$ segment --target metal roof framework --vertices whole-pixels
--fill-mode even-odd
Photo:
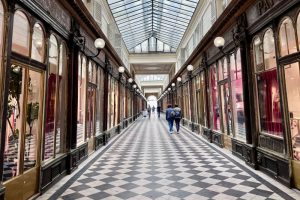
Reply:
[[[169,46],[173,49],[177,49],[184,33],[198,4],[199,0],[107,0],[110,8],[126,45],[128,49],[133,49],[138,45],[142,44],[146,40],[152,37],[156,38]]]

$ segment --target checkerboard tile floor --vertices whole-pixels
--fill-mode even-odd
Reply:
[[[57,192],[52,195],[50,199],[76,199],[80,200],[105,199],[124,199],[128,200],[132,199],[143,200],[153,199],[162,200],[175,200],[179,199],[194,200],[200,200],[213,199],[218,200],[251,199],[256,200],[265,199],[269,200],[292,199],[289,195],[267,182],[262,183],[246,171],[242,167],[235,164],[187,131],[183,130],[178,134],[168,134],[167,129],[166,121],[162,119],[152,118],[144,118],[139,120],[128,130],[100,157],[85,170],[76,174],[76,178],[67,182],[68,186],[60,188]],[[43,199],[42,195],[39,199]]]

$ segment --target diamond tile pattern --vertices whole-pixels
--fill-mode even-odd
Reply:
[[[197,200],[214,199],[218,200],[235,199],[276,199],[276,200],[292,198],[274,186],[264,185],[258,180],[244,170],[242,166],[237,166],[225,157],[200,140],[185,131],[180,132],[180,134],[168,134],[165,120],[153,118],[149,119],[143,119],[139,120],[123,135],[95,162],[85,171],[67,188],[59,195],[59,199],[135,199],[144,200],[151,199],[174,200],[178,199]]]

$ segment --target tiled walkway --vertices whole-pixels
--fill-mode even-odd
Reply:
[[[282,199],[298,199],[295,191],[287,189],[283,186],[281,187],[275,186],[270,183],[276,181],[267,181],[263,179],[247,167],[244,167],[244,162],[237,159],[242,164],[238,164],[235,159],[220,152],[221,149],[213,147],[200,139],[195,135],[183,130],[178,134],[169,135],[167,132],[167,123],[163,118],[159,119],[152,115],[151,119],[146,118],[140,119],[116,140],[112,144],[105,153],[95,153],[94,158],[75,174],[53,193],[42,196],[38,199],[82,199],[86,200],[93,199],[135,199],[139,200],[156,199],[168,199],[172,200],[181,199],[193,199],[197,200],[214,199],[220,200],[233,199],[273,199],[277,200]]]

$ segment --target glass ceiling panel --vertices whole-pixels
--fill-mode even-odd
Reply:
[[[194,12],[199,0],[107,0],[113,15],[121,33],[124,41],[128,49],[132,49],[139,45],[148,39],[154,37],[166,44],[173,49],[177,49],[180,42]]]

